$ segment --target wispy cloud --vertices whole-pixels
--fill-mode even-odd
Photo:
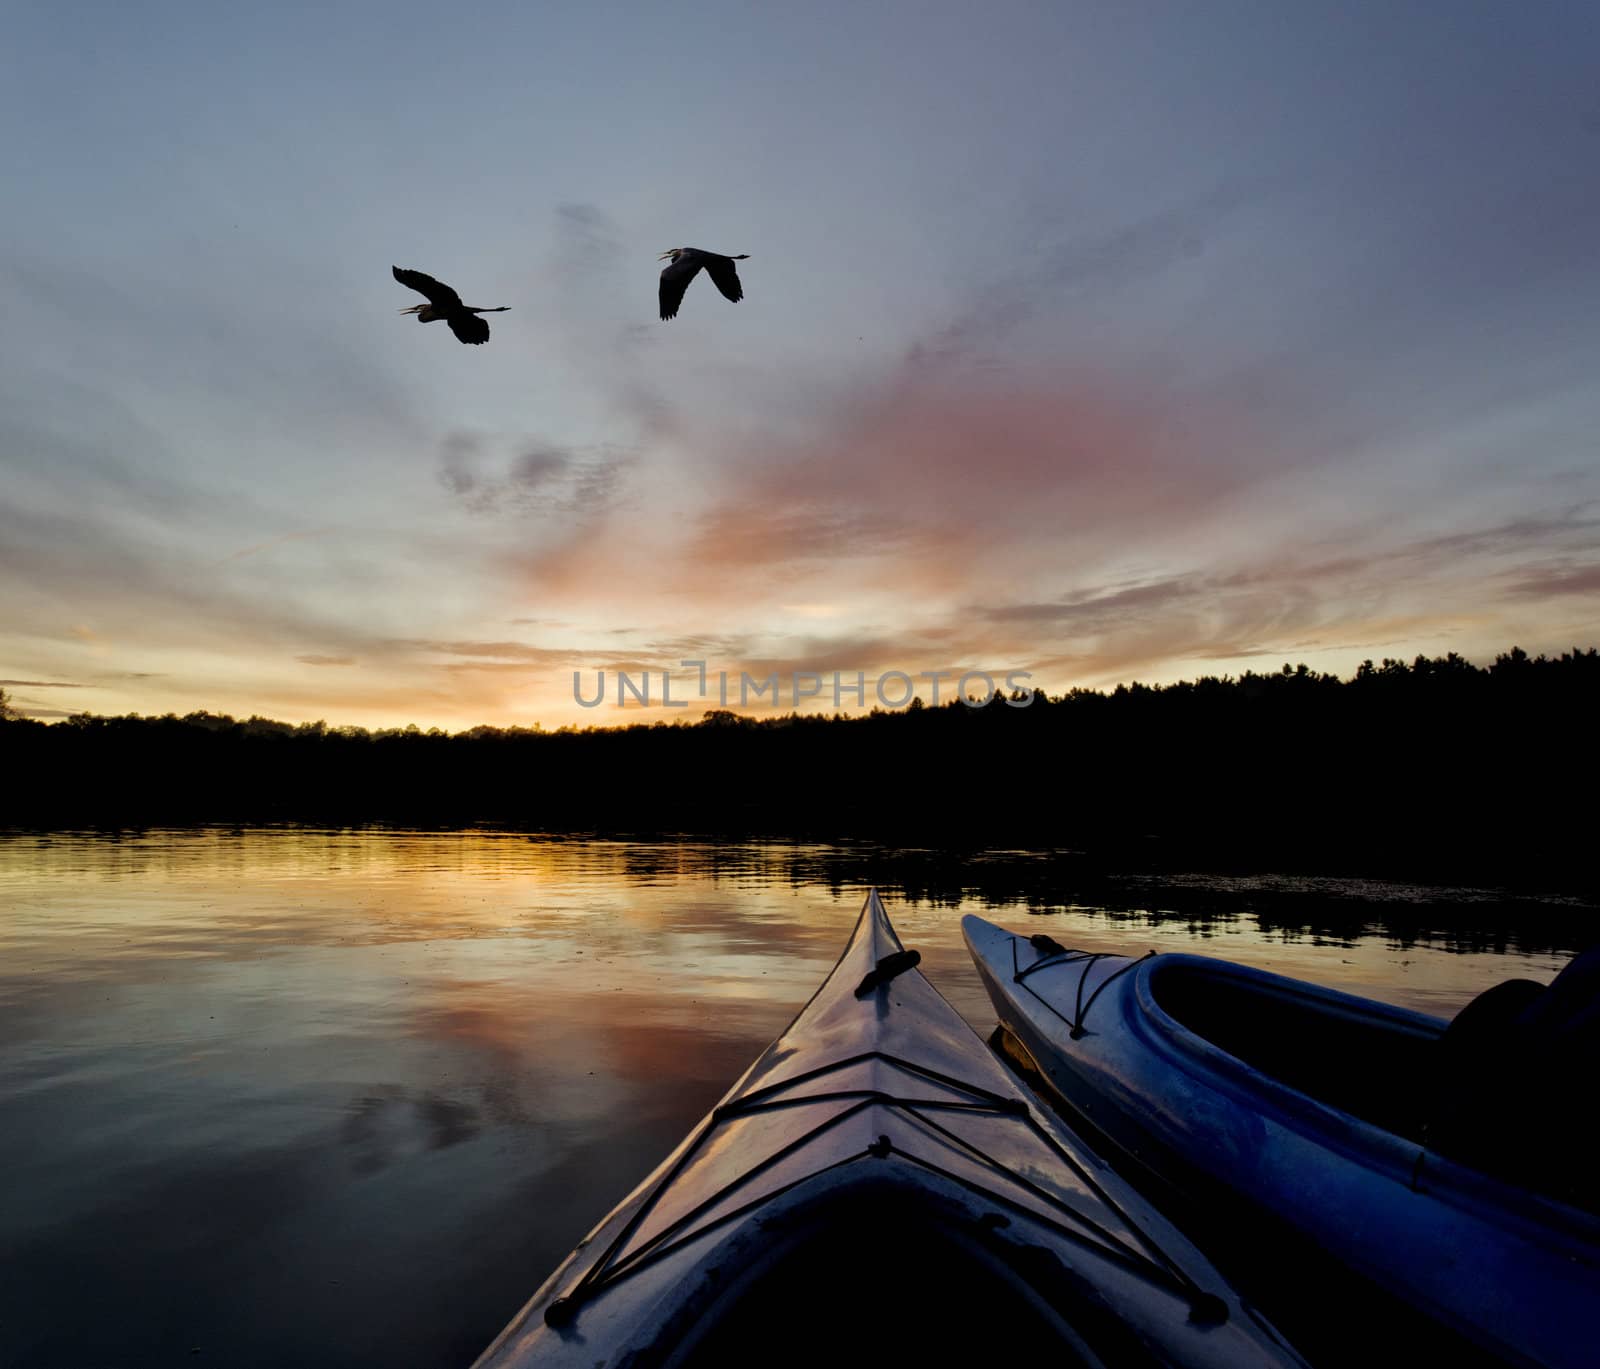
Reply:
[[[43,688],[80,688],[91,687],[78,682],[13,679],[0,679],[0,686],[34,687]]]
[[[414,651],[450,657],[463,657],[538,664],[562,663],[574,656],[570,648],[545,648],[515,641],[445,641],[421,639],[401,639],[392,644]]]
[[[600,398],[611,419],[626,424],[631,441],[645,443],[671,432],[676,410],[658,373],[646,365],[646,355],[661,334],[654,324],[653,272],[629,268],[623,228],[609,211],[594,203],[567,203],[554,212],[549,278],[555,306],[554,322],[560,328],[563,361],[580,384]]]
[[[975,281],[972,298],[965,311],[910,350],[910,364],[943,367],[956,360],[971,359],[984,348],[999,344],[1041,314],[1058,314],[1085,296],[1104,296],[1192,261],[1204,251],[1208,237],[1224,226],[1229,215],[1275,188],[1272,181],[1244,185],[1226,184],[1192,197],[1188,202],[1100,231],[1076,230],[1053,241],[1027,241],[1030,232],[1044,238],[1052,225],[1036,216],[1025,216],[1011,235],[1020,240],[1016,249],[993,254],[1008,263],[1009,269]],[[972,254],[982,266],[992,259]]]
[[[995,622],[1046,624],[1054,627],[1095,628],[1126,620],[1129,615],[1146,613],[1153,608],[1164,608],[1185,600],[1193,600],[1199,592],[1199,586],[1191,581],[1168,580],[1106,592],[1080,591],[1053,602],[1010,604],[979,611]]]
[[[1600,565],[1590,564],[1577,567],[1557,567],[1529,572],[1508,587],[1506,593],[1513,598],[1544,599],[1553,596],[1595,596],[1600,600]]]
[[[337,530],[333,528],[318,528],[304,531],[289,532],[243,548],[221,559],[217,564],[221,565],[251,557],[279,545],[327,536]]]
[[[613,219],[597,205],[586,203],[566,203],[555,209],[555,260],[563,273],[585,277],[613,273],[621,261],[623,253],[620,231]]]
[[[440,447],[438,481],[470,512],[481,515],[546,516],[567,522],[590,520],[604,513],[620,492],[633,461],[633,453],[611,445],[564,446],[540,439],[494,439],[482,434],[458,432],[447,436]]]

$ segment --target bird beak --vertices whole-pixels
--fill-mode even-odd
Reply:
[[[670,250],[662,253],[658,257],[658,261],[666,260],[674,254]]]

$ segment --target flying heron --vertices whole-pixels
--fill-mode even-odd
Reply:
[[[726,256],[694,248],[675,248],[661,254],[658,260],[670,260],[670,264],[661,271],[659,291],[661,319],[667,320],[676,316],[688,285],[703,267],[724,297],[733,302],[741,301],[743,293],[734,262],[748,258],[748,254]]]
[[[429,303],[410,307],[400,312],[414,315],[423,323],[444,319],[459,341],[465,344],[482,344],[488,340],[490,333],[487,321],[477,316],[485,313],[508,311],[509,307],[484,308],[465,306],[454,290],[420,271],[392,267],[394,279],[401,284],[426,296]]]

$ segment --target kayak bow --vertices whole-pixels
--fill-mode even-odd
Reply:
[[[903,948],[873,890],[837,965],[792,1023],[668,1159],[592,1231],[477,1362],[477,1369],[562,1365],[698,1365],[766,1360],[886,1363],[885,1357],[1047,1354],[1060,1365],[1288,1366],[1304,1363],[1231,1289],[1205,1258],[1061,1124],[1043,1112],[917,969],[917,953]]]

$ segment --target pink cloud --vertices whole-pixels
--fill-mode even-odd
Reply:
[[[1138,386],[1078,370],[1014,380],[933,365],[915,365],[851,398],[805,434],[700,431],[692,437],[691,497],[669,514],[657,500],[641,500],[518,561],[530,591],[611,610],[624,602],[642,611],[777,607],[795,599],[797,586],[832,602],[869,592],[905,596],[969,596],[1047,571],[1087,571],[1134,539],[1158,539],[1166,528],[1191,526],[1227,496],[1273,468],[1275,445],[1214,407],[1187,411],[1178,423],[1169,407],[1140,396]]]

